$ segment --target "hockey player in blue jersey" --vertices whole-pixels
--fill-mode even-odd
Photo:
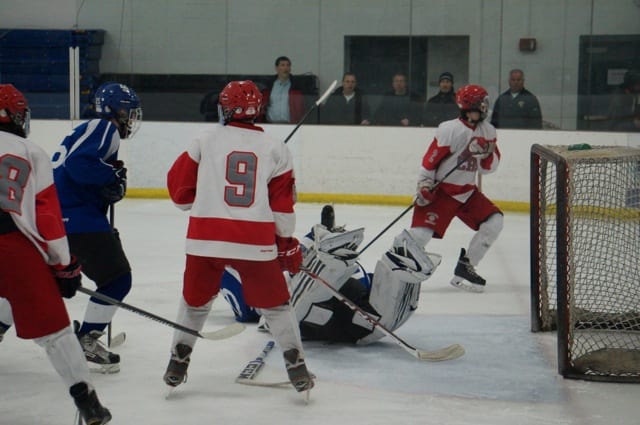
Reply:
[[[392,331],[404,324],[417,308],[421,283],[429,278],[441,260],[439,255],[426,252],[415,243],[407,232],[404,236],[405,257],[390,249],[376,264],[374,273],[368,273],[358,261],[357,248],[363,239],[364,228],[347,231],[342,227],[336,227],[333,207],[329,204],[323,208],[320,224],[315,225],[307,235],[300,240],[304,257],[303,268],[317,271],[317,274],[359,307],[378,319],[381,324]],[[370,325],[306,273],[300,272],[291,277],[290,283],[291,299],[303,340],[319,340],[333,342],[368,344],[382,338],[385,334]],[[228,270],[222,278],[222,293],[231,306],[237,321],[255,322],[261,319],[255,310],[244,302],[241,284],[233,270]],[[267,330],[261,320],[260,329]]]
[[[96,283],[97,292],[122,301],[131,288],[132,277],[129,263],[122,246],[117,230],[113,228],[107,217],[108,210],[125,196],[126,188],[126,168],[118,156],[121,139],[130,139],[138,129],[142,118],[142,111],[139,98],[132,89],[123,84],[113,83],[102,86],[95,99],[98,118],[87,121],[76,127],[62,142],[52,158],[54,170],[54,180],[58,191],[71,252],[75,255],[82,266],[84,274]],[[86,358],[95,371],[103,373],[115,373],[119,371],[120,356],[107,350],[99,340],[113,317],[117,307],[91,297],[87,306],[82,324],[76,323],[76,332],[84,350]]]

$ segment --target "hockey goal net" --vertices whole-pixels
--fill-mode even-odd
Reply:
[[[552,146],[534,145],[531,150],[531,298],[532,332],[557,330],[558,372],[568,378],[620,382],[640,382],[640,149],[626,147]]]

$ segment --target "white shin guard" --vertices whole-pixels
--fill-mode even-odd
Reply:
[[[263,308],[258,310],[260,314],[264,316],[269,328],[270,332],[280,347],[283,353],[292,348],[297,349],[302,357],[304,357],[299,327],[298,323],[289,304],[285,304],[278,307],[270,308]]]
[[[203,305],[198,307],[189,306],[184,299],[184,297],[181,297],[179,303],[177,318],[177,322],[184,326],[200,332],[202,329],[211,309],[213,303],[216,297],[213,297],[210,301]],[[185,333],[179,330],[175,330],[172,342],[172,347],[174,347],[178,344],[185,344],[193,348],[197,340],[197,336]]]
[[[85,356],[80,344],[76,336],[69,325],[62,330],[34,340],[39,345],[44,348],[51,363],[66,385],[68,387],[80,382],[90,383],[89,370]]]
[[[487,252],[490,247],[496,240],[503,228],[503,215],[496,213],[489,217],[485,222],[481,224],[478,230],[470,242],[467,252],[467,256],[471,265],[477,266]]]

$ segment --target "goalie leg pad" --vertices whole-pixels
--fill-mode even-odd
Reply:
[[[326,253],[314,250],[310,250],[303,262],[303,267],[308,269],[330,283],[337,291],[341,288],[352,274],[358,270],[358,266],[354,260],[343,260]],[[292,290],[291,302],[295,312],[296,317],[299,321],[303,321],[311,309],[314,304],[330,300],[332,296],[324,286],[316,283],[315,280],[305,273],[297,273],[292,280]]]
[[[420,279],[399,269],[394,270],[395,263],[384,257],[376,265],[374,273],[371,292],[369,298],[370,305],[377,311],[380,316],[379,322],[388,329],[393,331],[405,323],[417,308],[420,291]],[[376,329],[373,333],[359,340],[357,344],[368,344],[381,338],[384,334]]]
[[[419,246],[411,235],[407,230],[403,230],[403,232],[395,238],[393,247],[383,256],[392,264],[389,264],[392,270],[404,271],[407,275],[402,278],[402,280],[410,281],[416,279],[420,282],[428,279],[441,261],[441,257],[437,254],[425,252],[423,248]]]

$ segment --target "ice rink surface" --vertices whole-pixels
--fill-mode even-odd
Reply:
[[[448,285],[461,247],[466,248],[473,232],[455,220],[443,240],[433,240],[426,250],[443,255],[443,261],[429,281],[423,283],[418,311],[396,334],[415,346],[428,350],[459,342],[467,353],[457,360],[438,363],[420,362],[386,338],[367,347],[305,343],[308,366],[318,376],[308,406],[292,388],[273,389],[240,385],[233,381],[245,364],[257,356],[270,337],[250,325],[244,333],[223,341],[199,340],[192,356],[188,380],[168,399],[162,378],[168,359],[173,329],[125,310],[116,313],[112,332],[127,332],[127,341],[115,350],[122,356],[121,372],[113,375],[91,375],[102,402],[113,412],[112,424],[197,425],[211,424],[246,425],[272,424],[353,425],[457,424],[516,425],[635,425],[640,423],[640,385],[603,383],[563,379],[557,372],[555,334],[530,333],[529,268],[529,216],[520,214],[506,214],[504,230],[477,270],[488,282],[485,294],[466,293]],[[116,205],[115,221],[133,269],[134,287],[124,302],[174,321],[181,289],[187,216],[166,200],[126,200]],[[43,350],[33,342],[17,339],[12,328],[0,345],[0,425],[73,425],[75,409],[65,387],[50,365]],[[403,211],[403,207],[382,206],[336,205],[336,224],[352,229],[365,226],[365,245]],[[360,261],[369,272],[394,238],[410,220],[409,213],[364,252]],[[297,236],[301,236],[319,221],[321,204],[298,204]],[[276,346],[257,380],[284,380],[286,375],[281,354]],[[233,323],[233,314],[225,301],[218,299],[203,331],[208,331]],[[73,319],[82,319],[87,296],[80,293],[66,304]],[[93,283],[85,278],[84,285],[95,290]]]

